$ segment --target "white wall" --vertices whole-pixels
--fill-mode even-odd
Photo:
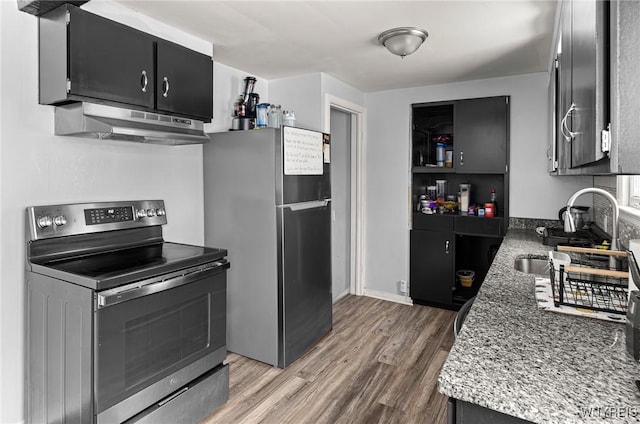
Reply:
[[[547,72],[523,75],[365,94],[367,119],[366,181],[366,256],[365,270],[367,290],[396,294],[396,281],[408,278],[408,264],[410,208],[410,130],[411,104],[416,103],[504,95],[510,95],[510,213],[511,217],[557,219],[557,211],[576,190],[591,185],[591,177],[552,177],[547,174],[546,144],[548,131],[547,104],[547,88],[549,79]]]
[[[0,369],[0,423],[17,423],[23,421],[24,311],[25,248],[24,233],[24,211],[26,206],[41,204],[137,199],[165,199],[169,222],[164,229],[168,240],[202,245],[204,239],[202,146],[158,146],[135,143],[92,140],[53,136],[53,107],[38,105],[37,34],[37,18],[18,11],[14,1],[0,1],[0,64],[0,181],[1,187],[0,252]],[[176,32],[177,39],[189,39]],[[152,27],[153,21],[145,20]]]
[[[5,412],[5,401],[3,400],[7,386],[1,384],[1,382],[9,380],[5,370],[5,357],[8,356],[4,353],[7,348],[4,335],[3,326],[5,319],[3,300],[5,297],[2,288],[4,279],[2,278],[4,269],[3,264],[3,245],[1,240],[4,240],[4,235],[3,226],[0,225],[0,421],[5,421],[9,422],[9,412]],[[1,194],[4,190],[4,176],[2,170],[3,157],[2,150],[3,141],[2,134],[2,128],[3,104],[2,100],[4,91],[2,82],[4,82],[3,74],[4,64],[3,55],[0,53],[0,223],[4,214],[4,205],[3,198]],[[4,47],[7,42],[5,37],[3,37],[2,28],[4,28],[3,12],[4,8],[0,6],[0,52],[4,51]],[[20,400],[14,398],[13,403]],[[15,343],[15,335],[13,340]],[[15,355],[11,358],[15,359]],[[18,411],[13,411],[14,414]]]
[[[290,111],[294,111],[296,118],[296,126],[312,130],[321,131],[323,126],[322,113],[323,108],[321,88],[322,80],[321,73],[315,73],[272,80],[269,81],[270,99],[268,102],[281,105],[283,110]]]
[[[365,101],[365,94],[327,74],[321,73],[321,98],[324,100],[327,94],[339,98],[357,106],[364,107]],[[325,115],[327,111],[326,107],[322,107],[321,114],[322,122],[324,123],[326,118]]]
[[[136,12],[120,3],[112,0],[100,0],[96,1],[91,1],[82,5],[81,8],[95,14],[118,22],[172,42],[186,46],[191,49],[210,56],[212,55],[213,47],[210,42],[200,39],[192,35],[176,29],[162,22]]]

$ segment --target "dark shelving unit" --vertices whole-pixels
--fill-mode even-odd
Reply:
[[[508,171],[509,135],[509,96],[494,97],[412,105],[412,203],[414,208],[410,241],[410,283],[412,300],[416,303],[455,309],[476,294],[484,279],[508,226],[509,208],[509,175]],[[497,209],[495,217],[469,215],[465,211],[425,214],[418,210],[420,195],[425,194],[427,187],[442,179],[447,180],[447,194],[457,195],[459,184],[471,184],[470,204],[484,205],[490,198],[491,189],[495,189],[497,194]],[[443,142],[453,155],[452,167],[436,167],[436,143]],[[476,272],[472,287],[464,287],[457,281],[456,271],[466,269]]]

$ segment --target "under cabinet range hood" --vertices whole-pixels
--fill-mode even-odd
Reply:
[[[129,141],[154,144],[177,145],[209,143],[210,139],[203,130],[203,122],[190,118],[184,118],[137,110],[132,110],[95,103],[80,102],[55,107],[55,134],[60,135],[113,140]]]

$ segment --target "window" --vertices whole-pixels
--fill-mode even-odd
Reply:
[[[619,206],[620,217],[633,227],[640,228],[640,175],[629,175],[625,176],[617,176],[616,184],[617,186],[617,198]]]
[[[622,208],[626,208],[636,212],[633,214],[640,216],[640,175],[632,175],[628,176],[617,176],[617,186],[618,200],[619,204]]]
[[[629,206],[640,209],[640,176],[629,176]]]

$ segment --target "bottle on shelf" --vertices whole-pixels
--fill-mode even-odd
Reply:
[[[281,106],[272,104],[269,109],[268,116],[268,126],[272,128],[279,128],[282,124],[282,113]]]
[[[445,144],[443,143],[437,143],[436,146],[436,163],[438,167],[444,167],[445,165]]]
[[[498,211],[497,196],[496,189],[494,188],[491,189],[490,198],[490,204],[491,202],[493,206],[494,216],[498,216]]]

